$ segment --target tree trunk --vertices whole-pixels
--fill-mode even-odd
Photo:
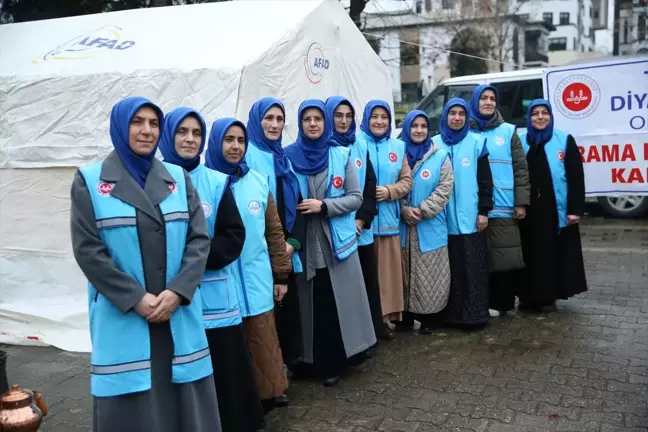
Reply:
[[[349,15],[352,20],[358,28],[361,28],[361,15],[368,1],[369,0],[351,0],[350,5]]]

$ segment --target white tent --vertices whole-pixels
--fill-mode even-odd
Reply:
[[[355,105],[359,122],[365,102],[376,97],[392,102],[390,77],[388,71],[336,0],[312,1],[241,1],[133,10],[0,26],[0,219],[0,343],[45,343],[72,351],[89,351],[86,283],[72,256],[69,232],[69,187],[76,168],[105,157],[112,149],[108,134],[108,119],[112,105],[130,94],[148,97],[166,111],[181,105],[199,109],[209,124],[220,117],[233,115],[245,121],[252,102],[267,95],[282,98],[288,111],[284,143],[290,143],[296,134],[297,105],[306,98],[325,98],[331,95],[346,95]]]

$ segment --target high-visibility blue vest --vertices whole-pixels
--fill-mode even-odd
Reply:
[[[488,218],[513,218],[515,204],[514,175],[512,161],[511,144],[512,138],[516,131],[516,127],[508,123],[502,123],[496,128],[486,131],[471,131],[479,134],[486,139],[486,144],[489,152],[488,156],[492,174],[493,182],[493,197],[494,205],[493,210],[489,212]]]
[[[266,231],[265,217],[268,204],[269,187],[265,176],[250,168],[247,174],[231,185],[235,200],[245,227],[246,235],[242,253],[235,263],[234,273],[238,297],[241,301],[240,305],[242,317],[257,316],[274,308],[274,282],[268,247],[265,235]]]
[[[350,156],[356,168],[361,192],[363,192],[366,184],[368,147],[366,140],[356,140],[350,147]],[[373,223],[369,228],[363,228],[361,234],[358,238],[358,246],[365,246],[374,243],[373,227]],[[353,218],[355,219],[357,211],[353,213]]]
[[[90,327],[92,345],[91,364],[91,391],[94,396],[106,397],[145,391],[151,389],[151,352],[148,322],[134,310],[123,313],[89,283],[88,287]],[[144,293],[146,284],[143,266],[143,260],[136,222],[136,208],[108,194],[102,193],[100,177],[103,161],[79,169],[88,187],[100,235],[117,267],[140,284]],[[200,291],[196,291],[189,305],[180,305],[170,318],[174,349],[172,365],[172,382],[177,383],[192,382],[213,374],[209,349],[203,325]],[[175,190],[158,205],[164,217],[166,238],[166,282],[170,283],[179,271],[185,248],[189,217],[184,171],[181,167],[164,163],[165,168],[175,180]]]
[[[552,138],[546,143],[544,148],[552,179],[552,183],[556,201],[558,217],[558,224],[559,228],[563,228],[567,226],[567,199],[568,187],[564,162],[567,146],[568,134],[554,128]],[[525,153],[528,154],[529,146],[526,140],[527,133],[525,130],[520,136]]]
[[[418,208],[422,202],[429,198],[436,189],[439,183],[442,165],[448,157],[447,151],[443,149],[439,149],[424,162],[419,165],[412,173],[413,184],[412,189],[407,197],[407,206],[415,208]],[[431,219],[422,219],[416,226],[420,252],[424,253],[436,250],[447,245],[448,241],[448,230],[445,207],[441,212]],[[407,241],[407,230],[408,226],[403,222],[401,222],[401,243],[402,247],[406,247]]]
[[[358,249],[356,234],[354,212],[327,219],[331,236],[332,246],[332,251],[335,258],[340,261],[345,259]],[[346,166],[349,160],[350,149],[339,146],[334,147],[329,147],[328,154],[329,152],[328,173],[326,198],[339,198],[345,195],[344,185],[346,170]],[[309,197],[308,176],[302,174],[296,173],[299,181],[301,193],[303,197]]]
[[[274,167],[274,157],[273,153],[267,152],[258,148],[251,140],[248,144],[248,148],[245,156],[246,162],[249,168],[265,175],[268,184],[271,192],[275,200],[277,199],[277,193],[276,182],[277,178]],[[296,251],[291,256],[293,267],[293,271],[296,273],[300,273],[304,270],[298,252]],[[288,162],[291,170],[292,166],[288,160]]]
[[[449,235],[465,235],[477,232],[477,224],[479,213],[479,188],[477,175],[478,161],[485,144],[484,138],[477,134],[469,132],[462,141],[454,145],[449,145],[443,142],[441,135],[436,135],[433,139],[434,143],[448,152],[453,167],[454,179],[453,191],[446,207],[446,213]]]
[[[377,179],[377,186],[385,186],[393,184],[398,181],[403,162],[405,155],[405,145],[403,141],[387,137],[383,138],[377,143],[366,132],[361,132],[357,135],[356,144],[360,141],[368,148],[369,158],[375,170]],[[372,225],[375,237],[400,235],[400,204],[398,199],[394,201],[382,201],[378,203],[378,213]]]
[[[239,308],[239,303],[232,272],[232,264],[218,270],[206,269],[200,284],[200,289],[202,301],[202,310],[205,328],[209,329],[225,327],[241,324],[242,320]],[[223,195],[228,183],[228,176],[224,174],[206,167],[201,164],[189,173],[193,184],[197,191],[204,211],[209,235],[213,238],[218,209]]]

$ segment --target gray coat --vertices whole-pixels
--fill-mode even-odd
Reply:
[[[91,199],[83,176],[77,171],[71,189],[71,233],[73,250],[77,263],[87,278],[99,292],[124,313],[132,309],[146,292],[158,295],[165,289],[170,289],[180,295],[184,305],[191,303],[205,268],[210,242],[200,201],[187,173],[185,173],[190,220],[187,233],[186,246],[179,272],[170,284],[166,285],[166,243],[163,220],[159,205],[170,193],[167,183],[175,180],[156,158],[147,177],[146,187],[142,189],[127,171],[117,154],[113,151],[103,163],[100,179],[114,183],[112,195],[136,208],[137,228],[139,234],[146,284],[145,288],[117,267],[98,231]],[[173,355],[173,343],[169,323],[149,324],[151,348],[152,386],[150,391],[105,398],[94,398],[93,419],[93,432],[121,431],[126,432],[179,432],[188,430],[202,432],[221,430],[213,375],[197,381],[185,384],[171,384],[171,363]],[[202,326],[194,331],[204,331]]]
[[[496,272],[512,270],[524,267],[521,244],[521,240],[516,219],[510,218],[489,218],[486,234],[488,248],[489,266],[489,272]],[[525,153],[518,135],[514,133],[511,142],[512,165],[514,176],[515,207],[527,207],[530,202],[530,184],[528,166]],[[491,130],[505,122],[500,113],[496,111],[495,116],[484,126],[483,131]],[[476,130],[480,130],[478,124],[472,120],[471,127]]]
[[[300,290],[299,297],[302,320],[304,351],[303,361],[313,363],[313,309],[318,306],[313,304],[313,279],[319,262],[323,262],[329,272],[337,308],[342,336],[347,358],[367,349],[377,343],[369,307],[363,276],[357,251],[341,262],[335,261],[332,251],[331,235],[326,218],[316,217],[306,217],[307,229],[305,267],[299,278],[306,278],[306,283],[299,284],[305,287]],[[362,194],[353,161],[347,161],[344,185],[345,196],[333,199],[325,198],[328,178],[328,169],[308,178],[310,198],[322,200],[327,208],[327,217],[334,217],[350,213],[359,209],[362,203]]]

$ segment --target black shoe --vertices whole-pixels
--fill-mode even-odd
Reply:
[[[284,407],[288,405],[290,401],[288,396],[285,392],[283,394],[279,396],[274,398],[274,405],[277,407]]]
[[[340,381],[340,377],[338,376],[333,376],[335,377],[330,377],[323,380],[322,382],[325,387],[331,387],[337,385]]]
[[[379,334],[378,337],[383,340],[394,340],[395,338],[394,332],[393,332],[387,324],[385,324]]]

